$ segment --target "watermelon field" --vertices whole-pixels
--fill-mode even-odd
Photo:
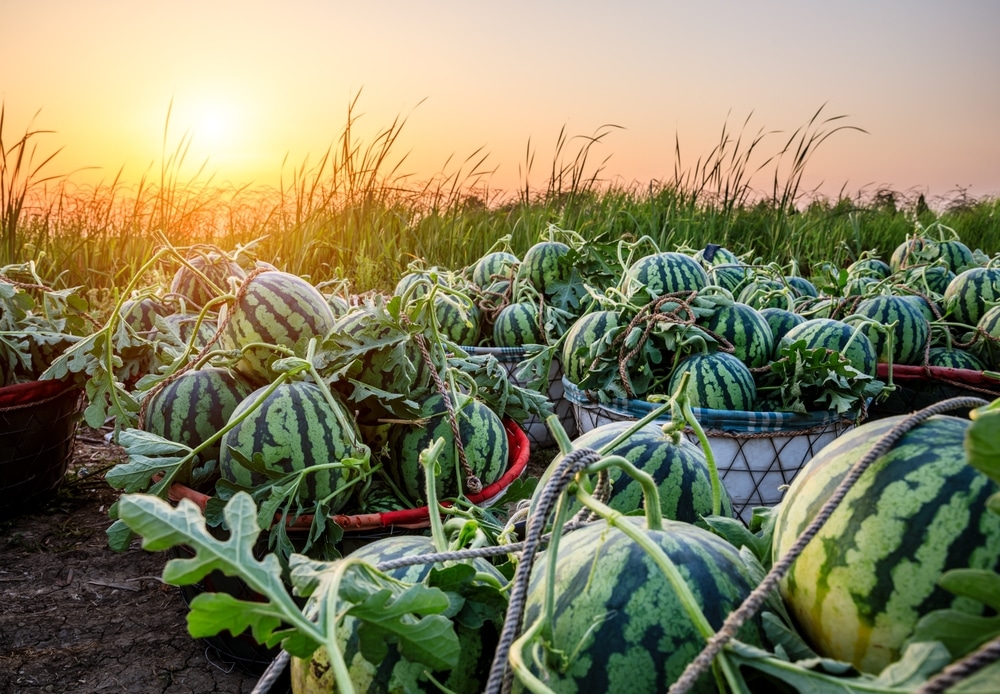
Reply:
[[[390,128],[370,146],[344,139],[320,164],[298,168],[281,191],[228,190],[180,176],[183,148],[165,156],[159,181],[81,189],[47,173],[51,160],[24,158],[40,132],[3,148],[0,276],[0,691],[298,692],[1000,692],[1000,202],[959,193],[940,201],[883,190],[830,201],[801,188],[808,152],[837,129],[835,119],[809,122],[776,157],[788,164],[766,192],[750,187],[748,154],[729,141],[674,180],[641,188],[608,184],[588,158],[593,137],[572,157],[557,152],[547,183],[507,196],[492,192],[474,167],[415,188],[392,176]]]

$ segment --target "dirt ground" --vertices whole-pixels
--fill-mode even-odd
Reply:
[[[226,635],[212,643],[192,639],[186,631],[187,606],[182,591],[159,580],[167,555],[142,551],[137,540],[125,553],[116,553],[106,546],[107,509],[118,494],[103,481],[103,474],[120,457],[120,450],[104,441],[100,431],[80,429],[67,478],[56,494],[32,510],[0,523],[0,693],[51,692],[62,694],[110,692],[199,694],[252,692],[270,656],[252,644]],[[271,694],[290,692],[286,677],[270,688]],[[539,460],[533,451],[531,468],[548,462]]]

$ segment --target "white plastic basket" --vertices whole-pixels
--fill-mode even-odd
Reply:
[[[804,465],[826,445],[855,425],[856,417],[827,412],[800,414],[788,412],[743,412],[693,408],[693,413],[704,430],[715,458],[720,478],[732,498],[734,509],[744,522],[749,522],[754,507],[761,506],[771,507],[780,502],[785,488]],[[610,422],[640,419],[661,405],[641,400],[619,400],[609,403],[599,403],[564,378],[564,396],[571,404],[578,428],[581,433]],[[695,443],[699,443],[694,431],[689,428],[684,431],[686,437]]]
[[[565,398],[564,391],[562,366],[558,358],[553,358],[549,369],[547,398],[553,405],[554,412],[558,417],[561,424],[571,438],[577,434],[577,424],[571,403]],[[520,387],[526,387],[528,382],[516,376],[518,366],[525,358],[525,349],[521,347],[484,347],[462,346],[463,350],[470,355],[493,355],[506,371],[511,382]],[[550,447],[556,444],[544,420],[538,417],[533,416],[521,423],[532,447]]]

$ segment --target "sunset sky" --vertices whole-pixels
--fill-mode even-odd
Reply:
[[[529,183],[545,184],[562,127],[571,136],[594,135],[606,124],[616,125],[591,152],[591,168],[608,158],[603,176],[624,183],[671,179],[679,139],[684,169],[707,156],[726,126],[735,135],[774,131],[758,145],[759,164],[822,107],[821,117],[847,116],[836,122],[868,131],[839,131],[819,147],[807,167],[806,183],[830,195],[886,188],[941,196],[961,188],[974,197],[1000,195],[1000,4],[997,0],[788,2],[620,0],[614,3],[552,1],[470,2],[183,0],[168,3],[115,0],[0,0],[0,93],[6,112],[2,135],[7,148],[29,127],[56,132],[37,138],[40,153],[64,148],[46,170],[89,183],[109,180],[120,170],[131,181],[162,161],[165,123],[172,102],[166,150],[173,151],[187,131],[192,139],[186,162],[201,164],[219,181],[276,185],[280,174],[318,158],[343,132],[348,104],[360,92],[352,134],[365,145],[398,117],[407,120],[392,151],[401,172],[421,181],[443,172],[469,172],[465,160],[481,148],[495,189],[513,189],[522,184],[529,141],[536,157]],[[582,141],[572,139],[565,147],[570,158]],[[773,171],[753,181],[764,190]]]

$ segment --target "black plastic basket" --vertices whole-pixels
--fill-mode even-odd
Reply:
[[[892,416],[909,414],[944,400],[957,397],[976,397],[991,401],[1000,397],[1000,378],[990,372],[942,367],[922,366],[894,366],[892,372],[893,389],[886,398],[874,401],[869,407],[867,413],[868,419],[879,419]],[[886,382],[889,376],[887,364],[879,364],[879,378]],[[970,407],[949,412],[953,416],[969,417]]]
[[[5,516],[23,512],[55,491],[63,480],[73,453],[75,437],[80,417],[83,394],[78,387],[59,381],[34,381],[0,388],[0,514]]]

